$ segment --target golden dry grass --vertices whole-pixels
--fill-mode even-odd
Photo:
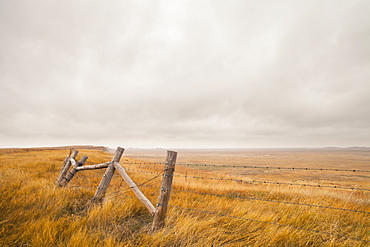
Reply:
[[[0,246],[262,246],[368,246],[369,242],[358,241],[350,238],[356,238],[370,241],[370,214],[352,212],[264,201],[242,199],[242,197],[335,207],[370,212],[370,192],[323,188],[281,185],[240,183],[229,181],[190,178],[193,176],[250,179],[343,185],[370,189],[370,174],[341,172],[273,170],[263,169],[220,168],[177,166],[175,172],[174,183],[169,207],[165,227],[161,230],[150,234],[152,218],[141,203],[132,194],[116,172],[107,192],[104,203],[99,206],[88,207],[104,170],[78,172],[71,182],[65,188],[57,188],[54,183],[65,156],[69,154],[69,149],[1,149],[0,154]],[[366,169],[369,165],[369,154],[354,152],[343,153],[295,150],[295,152],[266,150],[256,150],[247,154],[240,152],[226,152],[179,150],[178,163],[192,163],[251,165],[298,167],[319,167],[349,169]],[[135,182],[139,184],[149,180],[162,171],[163,166],[149,163],[133,164],[139,160],[158,162],[163,162],[166,154],[163,150],[152,150],[148,153],[128,150],[121,159],[121,163]],[[80,153],[77,158],[84,154],[89,157],[88,162],[96,164],[111,160],[112,154],[96,150],[91,149],[79,149]],[[160,177],[141,186],[143,193],[155,204],[159,193]],[[298,227],[292,228],[261,222],[268,222]],[[130,170],[150,171],[155,173],[135,172]],[[315,231],[308,231],[297,228],[311,229]],[[215,196],[211,193],[228,196]],[[228,215],[233,217],[223,217],[219,215]],[[338,237],[343,234],[349,238]],[[214,214],[199,212],[206,211]],[[191,193],[200,192],[208,194]]]

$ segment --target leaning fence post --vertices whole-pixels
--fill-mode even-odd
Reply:
[[[105,192],[112,178],[115,171],[114,162],[119,162],[120,159],[123,154],[124,150],[123,148],[119,147],[117,147],[114,156],[111,161],[106,170],[105,173],[102,178],[98,187],[92,200],[93,203],[100,202],[102,201],[105,194]]]
[[[75,159],[75,158],[79,152],[80,151],[74,150],[73,152],[69,157],[67,156],[64,161],[58,177],[56,181],[56,184],[59,186],[61,186],[61,183],[63,179],[64,179],[67,172],[71,164],[71,159]]]
[[[164,170],[164,174],[162,180],[160,192],[156,209],[156,212],[154,216],[152,228],[152,231],[155,231],[163,227],[167,209],[168,201],[169,203],[171,189],[173,178],[173,174],[175,169],[175,165],[177,157],[177,152],[171,151],[167,151],[167,156],[165,165]]]
[[[72,178],[73,178],[77,171],[77,167],[81,166],[85,163],[88,158],[87,156],[83,155],[76,164],[74,164],[72,168],[69,172],[64,178],[61,182],[61,186],[66,186]]]

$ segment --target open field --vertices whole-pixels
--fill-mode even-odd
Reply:
[[[354,149],[238,150],[178,150],[178,158],[165,227],[154,233],[150,233],[152,217],[135,197],[116,173],[107,192],[105,201],[99,206],[91,206],[90,201],[105,170],[80,171],[66,187],[60,188],[53,185],[64,159],[69,153],[69,148],[57,149],[52,148],[38,149],[0,149],[0,246],[370,246],[370,172],[360,172],[370,170],[370,149]],[[120,162],[127,172],[154,205],[157,199],[161,179],[159,175],[163,168],[162,164],[165,160],[166,151],[162,149],[127,149]],[[89,156],[87,164],[96,164],[109,161],[113,155],[100,148],[79,147],[78,159],[81,155]],[[242,166],[294,168],[310,168],[319,170],[302,170],[259,168],[245,168]],[[320,170],[320,168],[337,169],[342,171]],[[313,185],[304,187],[299,184]],[[357,170],[351,172],[341,170]],[[202,166],[204,164],[217,166]]]
[[[315,183],[337,183],[341,185],[352,186],[364,186],[370,189],[370,173],[366,173],[322,171],[311,171],[275,169],[245,169],[237,167],[244,166],[275,167],[312,168],[362,170],[370,170],[370,148],[319,148],[315,149],[201,149],[197,150],[183,149],[177,150],[179,153],[177,163],[184,164],[209,164],[219,166],[225,165],[226,166],[235,165],[235,167],[204,167],[200,166],[195,168],[213,173],[220,173],[234,177],[257,179],[266,179],[284,181],[307,181]],[[155,162],[162,162],[167,150],[159,149],[128,149],[125,155],[129,157]]]

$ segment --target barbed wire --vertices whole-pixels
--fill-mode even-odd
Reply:
[[[306,184],[302,184],[287,182],[268,181],[260,180],[248,180],[229,178],[219,178],[211,177],[197,176],[181,175],[175,174],[172,176],[179,177],[189,178],[200,179],[216,180],[225,181],[231,181],[241,183],[259,183],[264,184],[285,185],[295,186],[312,187],[324,188],[341,189],[352,190],[365,191],[370,191],[370,189],[359,188],[353,187],[348,187],[333,185]],[[159,174],[155,172],[144,171],[135,169],[124,168],[127,170],[144,173]]]
[[[176,189],[172,188],[171,191],[177,191],[181,192],[197,194],[214,196],[221,197],[225,197],[233,199],[238,199],[249,200],[260,201],[278,203],[293,205],[304,206],[321,208],[326,209],[345,211],[359,213],[370,214],[370,212],[358,210],[339,208],[329,206],[310,204],[304,203],[300,203],[284,201],[273,200],[258,198],[250,197],[246,197],[234,195],[228,195],[213,193],[195,191]],[[159,188],[160,190],[160,187],[146,184],[148,183],[163,174],[164,173],[162,173],[155,176],[153,177],[140,184],[136,185],[137,187],[146,186],[144,187]],[[107,194],[108,195],[116,193],[125,193],[126,190],[128,191],[132,188],[130,187],[123,191],[117,191],[119,190],[114,191]],[[93,186],[71,186],[69,187],[76,188],[86,188],[91,189],[95,187]],[[121,187],[123,179],[122,180],[119,186],[120,187]]]
[[[224,178],[204,177],[191,176],[181,175],[175,175],[173,176],[189,178],[202,179],[216,180],[231,181],[242,183],[260,183],[265,184],[284,185],[298,186],[311,187],[327,188],[342,189],[353,190],[366,191],[370,191],[370,189],[359,188],[353,187],[347,187],[332,185],[323,185],[305,184],[301,184],[286,182],[265,181],[261,180],[246,180],[240,179]]]
[[[134,187],[140,187],[159,177],[164,174],[164,172],[167,170],[165,169],[162,173],[158,174],[155,176],[141,183],[134,186],[127,187],[125,190],[121,190],[119,191],[117,190],[106,194],[108,197],[108,195],[120,193],[125,194],[125,192],[129,191]],[[120,195],[120,194],[117,195],[113,197],[113,198]],[[120,189],[121,185],[121,183],[119,187]],[[124,181],[124,179],[121,180]]]
[[[241,183],[258,183],[263,184],[284,185],[294,186],[313,187],[321,188],[342,189],[349,190],[366,191],[370,191],[370,189],[361,188],[353,187],[347,187],[335,185],[310,184],[295,183],[289,182],[268,181],[262,180],[251,180],[239,179],[231,178],[227,178],[207,177],[201,176],[181,175],[175,174],[172,176],[179,177],[198,179],[214,180],[227,181],[231,181]],[[155,172],[139,170],[135,169],[125,168],[125,170],[143,173],[152,174],[160,174],[160,172]],[[102,176],[83,176],[86,178],[93,178],[100,177]]]
[[[157,162],[124,162],[121,164],[133,164],[148,165],[165,165],[165,163]]]
[[[186,208],[167,204],[168,205],[158,203],[158,205],[171,207],[179,209],[187,210],[197,212],[214,215],[224,217],[233,218],[242,220],[246,220],[256,222],[267,224],[276,225],[276,226],[292,228],[300,230],[308,231],[322,234],[334,236],[363,242],[370,243],[370,241],[358,238],[348,236],[340,234],[331,233],[313,229],[311,229],[300,227],[273,222],[264,221],[242,217],[234,216],[223,214],[216,213],[207,211],[190,208]]]
[[[156,173],[158,174],[150,179],[149,179],[144,182],[137,185],[136,186],[138,187],[144,185],[149,182],[155,179],[164,173],[164,171],[161,173]],[[96,188],[96,186],[95,185],[87,186],[83,186],[73,185],[68,187],[75,188]],[[112,177],[112,179],[117,178],[121,180],[121,181],[118,187],[119,189],[122,185],[122,182],[125,180],[121,177]],[[80,176],[80,178],[89,178],[93,177],[94,178],[101,177],[103,176]],[[131,189],[133,187],[128,187],[128,189]],[[109,195],[109,194],[110,193],[106,194]],[[109,192],[112,193],[114,192]],[[127,168],[126,170],[128,170]]]
[[[251,200],[269,202],[287,204],[302,206],[314,207],[328,209],[346,211],[359,213],[370,214],[370,212],[350,209],[339,208],[328,206],[309,204],[303,203],[299,203],[284,201],[272,200],[259,198],[247,197],[232,195],[228,195],[213,193],[202,192],[196,191],[183,190],[179,189],[175,189],[171,188],[171,191],[176,191],[188,193],[192,193],[197,194],[214,196],[221,197],[225,197],[233,199],[238,199]],[[150,185],[146,185],[144,186],[156,188],[161,188],[159,187]]]
[[[164,174],[164,173],[167,169],[164,170],[164,171],[158,174],[150,179],[146,180],[145,182],[141,183],[138,185],[136,186],[138,187],[144,185],[149,182],[159,177]]]
[[[139,170],[135,169],[125,168],[125,170],[139,172],[143,173],[156,174],[160,174],[160,172],[154,172]]]
[[[288,170],[301,170],[320,171],[332,171],[351,172],[370,172],[370,170],[364,170],[348,169],[328,168],[313,168],[303,167],[305,168],[299,167],[282,167],[260,166],[236,165],[220,165],[200,164],[183,164],[180,163],[175,165],[186,166],[199,166],[216,167],[220,167],[239,168],[243,168],[262,169],[269,169]]]
[[[163,165],[166,163],[156,162],[136,162],[122,161],[124,162],[120,162],[120,164],[139,164],[154,165]],[[89,164],[92,165],[96,164],[96,162],[90,161],[86,161],[85,164]]]
[[[263,169],[268,169],[289,170],[299,170],[320,171],[329,171],[350,172],[370,172],[370,170],[352,169],[331,168],[319,168],[299,167],[284,167],[264,166],[260,166],[240,165],[221,165],[201,164],[180,163],[175,164],[177,165],[184,166],[199,166],[218,167],[239,168]],[[163,165],[166,163],[154,162],[127,162],[124,164],[131,164],[150,165]]]

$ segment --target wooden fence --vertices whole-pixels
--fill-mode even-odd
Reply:
[[[88,157],[84,155],[76,162],[75,158],[79,152],[77,150],[71,151],[69,155],[65,158],[58,176],[56,180],[56,185],[60,187],[66,186],[76,174],[79,171],[99,169],[106,169],[103,176],[91,201],[94,204],[102,203],[107,189],[116,170],[136,196],[144,205],[153,217],[152,231],[156,231],[164,226],[168,202],[169,202],[173,177],[177,156],[177,152],[171,151],[167,151],[167,155],[163,173],[163,176],[156,207],[149,201],[134,182],[129,176],[119,162],[124,152],[124,148],[118,147],[115,152],[111,161],[99,164],[83,166]]]
[[[177,157],[177,153],[172,151],[167,151],[166,163],[143,162],[125,163],[123,168],[119,162],[124,151],[123,148],[118,147],[111,161],[100,164],[90,165],[84,165],[88,157],[82,156],[76,163],[76,158],[78,151],[71,151],[69,156],[66,157],[61,168],[56,184],[61,187],[66,186],[76,173],[80,171],[106,168],[105,172],[95,193],[92,199],[93,205],[99,203],[103,202],[105,193],[116,170],[136,196],[143,204],[153,217],[152,232],[156,231],[164,226],[167,208],[170,207],[181,210],[185,210],[209,215],[254,222],[310,232],[334,237],[338,237],[370,244],[369,240],[347,235],[349,233],[336,233],[315,228],[309,228],[278,222],[272,222],[264,220],[208,211],[206,207],[199,208],[199,207],[180,206],[176,203],[173,204],[169,203],[171,190],[175,193],[182,193],[195,194],[210,197],[223,197],[232,200],[244,200],[257,201],[267,203],[280,204],[329,210],[334,210],[342,212],[362,214],[366,216],[370,215],[370,211],[341,207],[335,207],[331,205],[310,204],[305,202],[289,201],[284,201],[268,198],[259,198],[234,194],[220,194],[215,192],[197,191],[185,188],[172,188],[172,183],[173,177],[181,177],[186,180],[191,179],[242,183],[249,184],[259,184],[283,186],[299,186],[324,189],[334,189],[356,191],[364,193],[370,193],[370,188],[365,188],[351,187],[339,184],[324,184],[302,183],[249,179],[236,179],[231,177],[217,176],[213,177],[205,176],[197,176],[179,171],[178,174],[174,174],[175,166]],[[200,164],[180,164],[176,166],[202,167],[229,168],[247,169],[280,170],[311,171],[344,172],[353,172],[370,174],[370,170],[366,170],[335,168],[292,167],[275,167],[243,165],[222,165]],[[136,185],[128,175],[126,171],[154,174],[155,176],[143,183]],[[138,188],[142,186],[148,187],[155,190],[159,189],[159,194],[156,206],[151,202],[145,196]],[[160,187],[146,183],[163,175]],[[154,171],[152,170],[152,165],[164,165],[164,172]],[[131,169],[129,165],[142,165],[143,170]],[[151,168],[150,171],[145,168]]]

